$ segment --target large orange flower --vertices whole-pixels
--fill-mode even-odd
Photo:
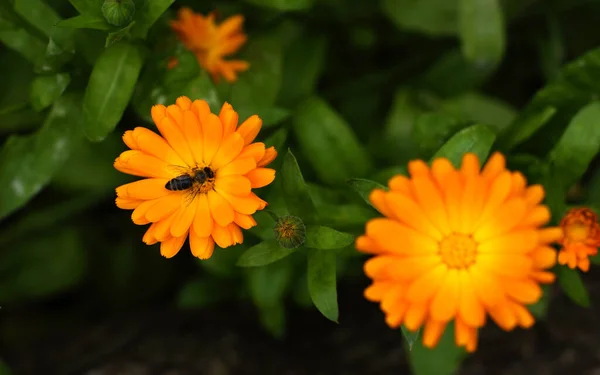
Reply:
[[[244,19],[242,15],[235,15],[227,19],[217,27],[215,23],[215,14],[211,13],[206,17],[201,14],[195,13],[189,8],[184,7],[179,10],[178,19],[170,22],[172,28],[177,34],[184,45],[195,54],[200,65],[211,74],[214,80],[218,81],[221,75],[229,82],[237,81],[237,73],[245,71],[249,68],[248,62],[241,60],[224,60],[225,57],[235,53],[248,39],[241,29]]]
[[[437,158],[430,168],[423,160],[408,163],[410,178],[399,175],[389,180],[389,191],[377,189],[371,192],[370,201],[386,217],[371,219],[366,226],[366,234],[357,239],[356,246],[360,251],[376,255],[365,263],[365,274],[374,280],[364,293],[366,298],[380,303],[390,327],[395,328],[403,324],[412,332],[424,325],[423,345],[434,348],[450,320],[455,320],[455,343],[473,352],[476,348],[478,328],[484,326],[488,314],[502,329],[511,330],[517,326],[530,327],[535,321],[525,305],[535,303],[543,295],[539,283],[552,283],[555,275],[545,270],[556,263],[556,251],[548,245],[562,237],[561,228],[540,228],[550,220],[550,213],[547,207],[540,204],[544,197],[544,188],[538,185],[528,187],[522,173],[507,171],[504,158],[499,152],[492,156],[481,172],[477,156],[471,153],[464,155],[460,169],[456,170],[446,158]]]
[[[219,116],[212,114],[206,101],[179,97],[174,106],[155,105],[151,111],[152,119],[163,137],[141,126],[124,133],[123,140],[131,150],[123,152],[115,161],[114,167],[121,172],[146,178],[116,188],[116,205],[123,209],[133,209],[132,220],[137,225],[151,224],[143,238],[144,242],[149,245],[161,242],[161,254],[169,259],[178,252],[188,237],[192,253],[202,259],[211,258],[215,243],[222,248],[243,242],[243,236],[240,228],[248,229],[257,224],[251,215],[268,205],[252,192],[252,188],[259,188],[269,184],[275,179],[275,170],[263,167],[275,159],[277,153],[273,147],[266,149],[264,143],[253,142],[262,127],[262,120],[254,114],[238,127],[238,115],[228,103],[223,104]]]
[[[597,215],[591,210],[587,208],[576,208],[571,210],[565,215],[560,224],[564,232],[564,238],[559,242],[562,246],[559,252],[558,259],[559,264],[566,265],[572,269],[577,267],[586,273],[589,269],[590,265],[589,257],[597,254],[600,246],[600,228]]]

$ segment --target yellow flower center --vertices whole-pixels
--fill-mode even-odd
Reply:
[[[443,262],[450,268],[467,268],[475,262],[478,244],[471,236],[457,233],[453,233],[442,240],[439,245],[439,254]]]

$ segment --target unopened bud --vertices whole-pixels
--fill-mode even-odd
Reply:
[[[275,237],[279,244],[283,247],[289,249],[297,248],[305,242],[306,227],[301,219],[295,216],[282,216],[277,219],[274,227]]]
[[[102,12],[107,22],[115,26],[121,27],[126,25],[130,23],[133,19],[135,12],[135,5],[133,0],[105,0],[102,6]]]

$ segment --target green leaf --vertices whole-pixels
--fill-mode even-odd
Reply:
[[[124,43],[120,43],[107,48],[98,59],[94,67],[85,93],[83,105],[84,132],[90,141],[101,141],[114,129],[120,120],[131,97],[140,71],[143,63],[143,51],[135,45]]]
[[[267,307],[272,306],[280,302],[283,298],[291,282],[292,270],[292,264],[289,257],[276,263],[272,263],[262,267],[247,268],[248,284],[253,302],[258,307]]]
[[[385,122],[381,143],[378,143],[375,152],[385,151],[385,156],[389,156],[393,161],[403,163],[413,157],[417,156],[419,148],[417,143],[412,138],[417,117],[425,110],[418,104],[413,92],[404,88],[398,90],[395,94],[393,103]]]
[[[43,59],[45,55],[45,44],[39,39],[28,33],[25,29],[20,28],[5,30],[0,30],[0,41],[10,48],[19,53],[30,62],[35,65],[39,64]]]
[[[107,48],[126,37],[129,35],[131,30],[135,24],[135,21],[133,21],[124,27],[108,34],[105,43],[105,48]]]
[[[466,59],[460,50],[456,49],[448,52],[436,61],[425,73],[420,79],[420,85],[443,97],[450,97],[462,94],[467,91],[471,91],[483,85],[491,76],[495,71],[495,67],[491,65],[476,64]]]
[[[211,109],[216,112],[220,110],[221,103],[218,97],[217,92],[209,76],[206,72],[204,72],[193,79],[188,81],[187,85],[177,94],[177,98],[182,95],[189,97],[192,101],[197,99],[204,100],[208,103]],[[176,98],[175,96],[173,102],[175,102]]]
[[[132,31],[132,36],[145,39],[150,28],[169,7],[173,4],[175,0],[136,0],[136,9],[134,19],[136,23],[136,27]]]
[[[375,189],[380,189],[387,190],[387,187],[377,182],[366,179],[355,178],[348,180],[348,184],[363,198],[366,203],[373,207],[372,203],[370,202],[369,197],[370,193]]]
[[[259,319],[262,325],[273,337],[278,338],[282,338],[285,332],[285,324],[286,320],[285,311],[286,311],[284,303],[280,301],[267,306],[258,306],[259,315]]]
[[[291,111],[283,108],[275,107],[270,107],[258,113],[258,114],[262,120],[263,124],[263,129],[266,128],[272,127],[279,124],[287,119],[291,116]]]
[[[224,293],[215,293],[215,290],[221,289],[222,285],[220,281],[212,278],[198,278],[200,279],[195,279],[188,282],[182,287],[177,296],[177,307],[183,309],[197,309],[213,305],[217,302],[221,301],[225,295]]]
[[[582,280],[578,271],[569,268],[565,266],[559,266],[556,268],[557,272],[558,282],[563,290],[573,301],[581,306],[586,307],[590,307],[590,300],[588,292]]]
[[[104,0],[68,0],[75,8],[78,12],[83,14],[90,15],[97,15],[102,16],[101,8]]]
[[[58,22],[62,20],[58,13],[51,7],[42,0],[14,0],[14,10],[32,25],[41,31],[59,45],[61,49],[73,53],[74,47],[73,30],[55,27]]]
[[[355,236],[351,234],[338,231],[334,229],[324,226],[310,225],[306,227],[306,239],[305,246],[309,248],[322,250],[337,249],[345,247],[350,245],[354,242]]]
[[[289,148],[284,158],[283,164],[280,173],[283,193],[288,211],[292,215],[297,216],[305,221],[310,222],[316,218],[316,208],[311,198],[307,187],[295,157]]]
[[[498,0],[459,0],[458,22],[463,54],[469,60],[475,63],[485,65],[497,65],[501,60],[504,54],[505,46],[505,40],[504,19],[501,7]]]
[[[557,180],[566,187],[569,187],[578,181],[581,176],[585,173],[593,159],[600,151],[600,102],[592,102],[580,110],[573,118],[557,144],[553,148],[549,155],[550,160],[554,165],[559,174],[560,178]]]
[[[70,75],[67,73],[60,73],[55,75],[43,76],[39,76],[33,81],[30,94],[32,107],[37,111],[40,111],[52,105],[58,97],[60,97],[70,83]]]
[[[244,72],[240,73],[237,82],[232,86],[230,96],[230,102],[239,114],[240,121],[254,114],[259,113],[273,106],[281,87],[282,57],[282,50],[280,42],[275,36],[253,38],[249,43],[242,58],[247,60],[252,68]]]
[[[305,10],[311,7],[315,0],[246,0],[247,2],[257,6],[274,9],[281,11],[290,11]]]
[[[235,267],[236,263],[240,257],[249,247],[241,243],[240,245],[230,247],[222,251],[215,252],[209,259],[196,261],[203,270],[221,279],[232,278],[237,278],[239,275],[239,269]]]
[[[111,29],[114,27],[108,23],[104,17],[96,15],[80,14],[80,15],[64,20],[60,21],[55,25],[56,27],[78,29],[93,29],[106,31]]]
[[[327,43],[324,37],[305,36],[297,39],[287,48],[284,58],[282,87],[286,87],[279,96],[279,102],[285,106],[291,106],[311,95],[315,89],[319,77],[323,69]]]
[[[457,1],[437,0],[382,0],[381,5],[384,12],[397,26],[403,29],[412,30],[427,34],[434,36],[455,35],[457,31],[457,18],[458,10]]]
[[[15,245],[19,251],[3,252],[0,269],[3,276],[0,282],[0,300],[4,302],[18,302],[37,299],[68,290],[77,284],[85,276],[86,256],[81,237],[75,229],[64,229],[41,236],[35,236]]]
[[[132,177],[116,170],[113,165],[114,159],[122,152],[124,147],[121,134],[111,133],[103,142],[95,143],[90,142],[85,139],[73,146],[71,154],[62,168],[57,171],[52,181],[52,186],[59,189],[71,192],[73,191],[94,192],[102,193],[106,195],[112,194],[115,187],[132,181]]]
[[[432,349],[425,348],[420,341],[414,345],[412,350],[409,351],[409,355],[411,368],[414,375],[451,375],[455,374],[462,360],[466,355],[464,350],[455,345],[453,324],[449,324],[436,347]]]
[[[80,123],[80,102],[77,94],[62,95],[55,103],[41,128],[35,133],[24,137],[20,136],[13,136],[8,139],[0,152],[0,186],[4,187],[0,193],[0,220],[25,204],[47,184],[55,173],[67,159],[74,144],[80,140],[80,134],[78,130]]]
[[[270,239],[253,246],[241,255],[241,256],[238,260],[236,265],[242,267],[253,267],[264,266],[270,264],[286,257],[293,253],[298,249],[288,249],[280,246],[275,239]]]
[[[564,130],[565,124],[584,106],[595,100],[600,93],[599,85],[600,79],[600,48],[596,48],[564,66],[557,77],[536,93],[534,97],[506,131],[502,135],[501,143],[502,148],[509,149],[516,146],[535,135],[528,144],[539,149],[537,153],[542,154],[550,151],[549,148],[557,142]],[[545,131],[539,131],[543,126]]]
[[[424,113],[417,117],[412,139],[414,143],[420,145],[420,154],[426,157],[430,156],[447,142],[451,136],[464,127],[464,123],[443,113],[434,112],[430,113]]]
[[[599,253],[594,256],[592,256],[589,258],[591,263],[596,265],[600,265],[600,253]]]
[[[453,116],[462,121],[469,121],[484,124],[489,126],[494,130],[496,134],[499,134],[507,128],[517,116],[517,111],[509,105],[498,99],[474,92],[470,92],[447,100],[441,103],[441,110]]]
[[[555,107],[551,106],[547,106],[536,111],[532,110],[528,117],[523,119],[517,118],[514,123],[520,122],[520,126],[516,127],[512,124],[502,133],[500,141],[504,148],[511,148],[521,143],[530,137],[543,126],[550,121],[557,111]]]
[[[372,180],[382,184],[387,184],[392,177],[399,175],[408,176],[408,172],[406,166],[394,166],[387,168],[383,169],[375,173],[371,176]]]
[[[402,333],[408,344],[408,347],[409,351],[413,351],[412,350],[414,343],[418,341],[420,334],[420,329],[414,332],[409,331],[403,324],[401,328]]]
[[[486,159],[496,138],[495,134],[487,127],[482,125],[474,125],[460,131],[450,138],[435,154],[432,158],[446,157],[456,166],[460,165],[462,158],[465,153],[471,152],[475,153],[482,162]]]
[[[328,319],[337,323],[339,315],[337,299],[336,280],[336,254],[332,252],[314,249],[310,249],[308,253],[308,287],[311,298],[314,304],[321,313]]]
[[[303,152],[317,173],[321,181],[331,184],[340,184],[353,177],[364,176],[371,167],[369,156],[346,121],[338,114],[322,99],[314,97],[306,100],[297,109],[293,129]]]
[[[324,204],[318,206],[319,220],[319,224],[338,228],[341,230],[355,231],[357,227],[364,227],[365,222],[377,216],[377,212],[372,209],[361,204]]]

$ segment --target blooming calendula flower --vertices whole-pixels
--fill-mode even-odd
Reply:
[[[561,221],[560,225],[563,228],[564,236],[560,243],[562,247],[559,252],[558,259],[559,264],[566,265],[572,269],[577,267],[586,273],[589,270],[590,264],[589,256],[597,255],[600,244],[600,228],[597,215],[591,210],[587,208],[576,208],[570,210]]]
[[[218,81],[221,75],[229,82],[237,81],[237,73],[245,71],[249,68],[248,62],[241,60],[224,60],[225,57],[235,53],[246,42],[247,37],[242,30],[244,19],[242,15],[235,15],[227,19],[220,25],[215,25],[215,14],[211,13],[206,17],[201,14],[195,13],[189,8],[184,7],[179,10],[177,19],[170,22],[172,28],[177,34],[185,47],[195,54],[200,65],[211,74],[213,80]]]
[[[151,224],[142,240],[149,245],[161,242],[160,253],[167,258],[173,257],[180,249],[188,237],[191,250],[194,256],[204,259],[211,258],[215,243],[222,248],[243,242],[242,228],[247,230],[257,224],[251,215],[268,204],[253,193],[252,189],[266,186],[275,179],[275,170],[263,167],[275,159],[277,153],[273,147],[265,148],[264,143],[254,141],[262,126],[262,120],[256,115],[251,116],[238,127],[238,115],[227,102],[223,105],[218,116],[213,114],[205,101],[179,97],[174,106],[155,105],[151,111],[152,118],[161,135],[140,126],[124,133],[123,140],[131,150],[123,152],[115,161],[114,166],[118,171],[145,178],[116,188],[116,203],[119,208],[133,210],[132,221],[139,225]]]
[[[522,173],[507,171],[504,158],[499,152],[493,155],[481,171],[477,155],[469,153],[463,156],[461,167],[457,170],[446,158],[437,158],[430,167],[423,161],[411,161],[408,166],[410,177],[399,175],[389,180],[389,191],[374,189],[370,195],[370,202],[386,217],[371,219],[366,226],[366,234],[356,239],[357,250],[376,255],[365,263],[364,272],[374,281],[365,291],[365,298],[379,302],[390,327],[396,328],[403,324],[409,331],[415,331],[424,325],[423,345],[434,348],[450,320],[455,322],[455,343],[471,352],[476,349],[478,328],[484,326],[488,314],[502,329],[511,330],[517,326],[530,327],[535,319],[524,305],[536,303],[542,295],[541,283],[552,283],[556,277],[547,270],[556,263],[556,251],[549,245],[562,237],[561,228],[540,228],[550,220],[550,210],[541,203],[544,197],[544,188],[539,185],[528,186]]]

